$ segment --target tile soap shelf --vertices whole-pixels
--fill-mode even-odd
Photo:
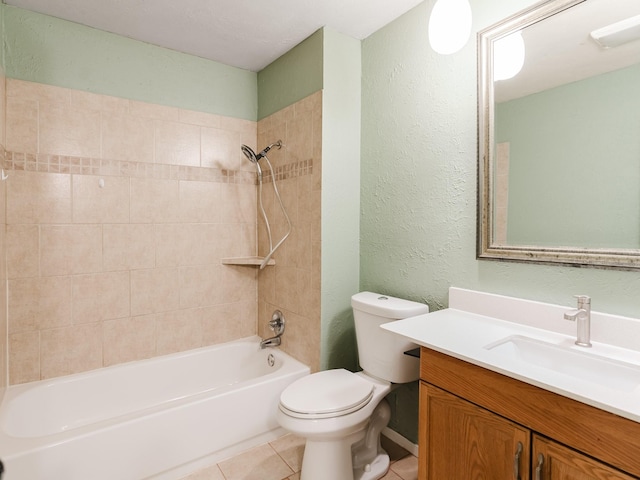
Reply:
[[[229,265],[235,265],[256,266],[260,266],[264,260],[264,257],[254,256],[248,257],[238,257],[222,258],[222,264]],[[275,261],[273,258],[268,261],[267,265],[275,265]]]

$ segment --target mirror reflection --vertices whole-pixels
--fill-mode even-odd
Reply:
[[[480,202],[479,257],[617,266],[640,267],[640,69],[640,3],[636,0],[555,0],[541,4],[480,33],[480,140]],[[520,41],[511,48],[503,47],[513,39]]]

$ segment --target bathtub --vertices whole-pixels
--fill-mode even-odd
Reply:
[[[0,409],[0,456],[5,465],[3,480],[174,480],[219,461],[240,451],[270,440],[283,433],[275,421],[280,392],[293,381],[309,373],[309,368],[277,349],[260,350],[258,336],[224,344],[32,383],[8,387]]]

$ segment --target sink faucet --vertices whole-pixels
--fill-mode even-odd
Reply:
[[[590,297],[583,295],[576,295],[577,301],[577,309],[575,309],[565,312],[564,317],[566,320],[577,321],[577,338],[575,342],[576,345],[584,347],[592,347],[590,340],[591,301]]]

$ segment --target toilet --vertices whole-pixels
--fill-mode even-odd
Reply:
[[[354,316],[359,362],[363,370],[355,373],[342,369],[327,370],[306,376],[292,383],[282,392],[277,417],[278,423],[286,430],[306,439],[300,480],[375,480],[384,476],[389,469],[389,457],[380,445],[380,434],[390,419],[390,408],[385,396],[398,384],[411,382],[419,379],[419,359],[403,352],[416,348],[414,344],[397,335],[380,328],[381,324],[422,314],[428,313],[428,305],[370,292],[361,292],[352,296],[351,302]]]

